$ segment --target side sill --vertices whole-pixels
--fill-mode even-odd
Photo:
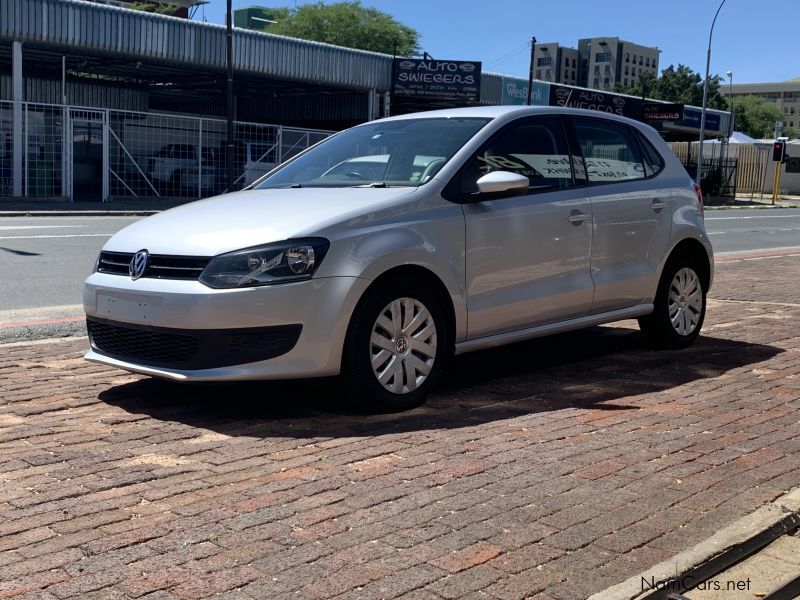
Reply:
[[[655,306],[651,303],[638,305],[629,308],[616,310],[528,328],[464,341],[455,344],[455,355],[504,345],[544,336],[561,333],[616,321],[640,317],[651,314]]]

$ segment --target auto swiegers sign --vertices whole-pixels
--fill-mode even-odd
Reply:
[[[475,101],[480,99],[481,62],[467,61],[432,60],[399,58],[394,60],[393,79],[393,93],[398,96],[425,98],[457,99]]]

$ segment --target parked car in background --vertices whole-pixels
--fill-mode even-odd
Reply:
[[[536,337],[636,317],[643,333],[656,347],[683,348],[700,335],[713,273],[713,252],[704,228],[702,195],[655,129],[627,118],[576,109],[507,106],[467,108],[411,114],[370,122],[339,133],[285,163],[251,189],[166,211],[135,223],[113,236],[102,249],[95,272],[86,280],[83,299],[91,345],[87,359],[135,372],[181,381],[299,378],[340,375],[350,397],[377,410],[401,410],[420,404],[435,385],[449,356]]]
[[[178,196],[195,196],[199,194],[198,189],[202,195],[208,195],[222,191],[218,186],[218,178],[219,168],[216,150],[205,146],[201,148],[191,144],[165,144],[147,160],[147,174],[153,184],[161,193]]]

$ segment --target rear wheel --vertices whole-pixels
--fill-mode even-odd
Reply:
[[[679,256],[669,260],[662,274],[654,304],[654,310],[652,314],[639,319],[640,328],[645,336],[653,345],[663,348],[682,348],[691,345],[699,335],[705,317],[707,285],[702,275],[702,270],[697,261],[689,257]]]
[[[409,409],[422,403],[439,378],[445,360],[448,335],[444,313],[436,296],[429,288],[414,280],[399,278],[382,283],[367,292],[353,315],[344,348],[342,375],[349,399],[363,408],[383,412]]]

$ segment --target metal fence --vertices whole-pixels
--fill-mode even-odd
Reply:
[[[225,120],[180,116],[176,115],[30,103],[22,103],[22,197],[64,197],[78,201],[107,201],[116,197],[205,197],[226,191],[226,165],[228,149]],[[245,187],[282,162],[329,136],[331,132],[243,122],[236,122],[234,151],[235,179],[234,189]],[[13,102],[0,101],[0,196],[12,196],[13,190]]]

